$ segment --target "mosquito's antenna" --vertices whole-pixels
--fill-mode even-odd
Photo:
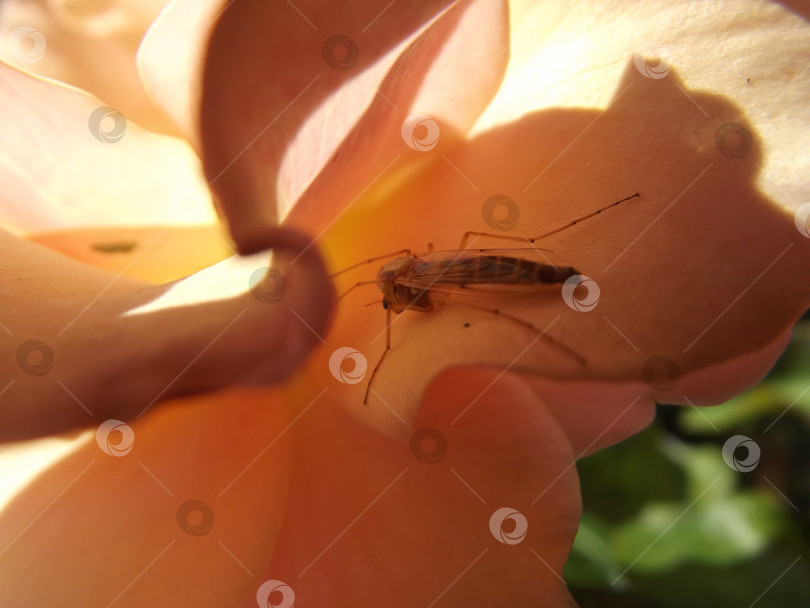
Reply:
[[[364,307],[369,307],[377,304],[381,304],[383,301],[384,300],[380,299],[372,302],[370,302],[364,305]]]

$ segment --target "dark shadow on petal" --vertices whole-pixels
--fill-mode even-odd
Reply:
[[[617,85],[613,102],[606,110],[552,109],[536,112],[484,133],[452,151],[401,187],[370,194],[366,205],[334,230],[335,244],[353,241],[351,249],[332,250],[336,268],[401,247],[455,249],[463,232],[471,230],[514,236],[537,236],[638,191],[640,196],[539,242],[541,254],[523,244],[526,257],[544,256],[548,263],[575,268],[598,285],[598,303],[587,313],[565,303],[559,285],[540,287],[530,297],[438,297],[447,303],[428,313],[406,312],[396,317],[392,330],[393,348],[375,380],[375,389],[398,413],[412,412],[430,378],[443,367],[455,364],[486,364],[553,377],[604,380],[646,380],[650,361],[664,357],[679,376],[765,348],[787,330],[804,311],[810,297],[809,240],[796,229],[794,218],[756,187],[764,152],[755,126],[726,98],[687,88],[673,68],[663,77],[644,76],[631,61]],[[373,299],[373,286],[342,300],[333,342],[369,345],[364,352],[374,362],[383,349],[384,313],[362,306]],[[465,301],[509,312],[548,333],[587,359],[585,367],[520,323],[457,304]],[[518,220],[498,227],[481,215],[487,201],[497,195],[515,202]],[[473,247],[522,247],[519,242],[483,237]],[[655,376],[651,390],[676,392],[677,381],[658,382]],[[375,278],[375,266],[346,278],[351,281]],[[346,403],[354,408],[363,398],[345,387]],[[369,327],[363,336],[348,325],[361,318]],[[757,379],[740,378],[741,388]]]
[[[808,21],[810,21],[810,6],[802,0],[779,0],[777,3]]]

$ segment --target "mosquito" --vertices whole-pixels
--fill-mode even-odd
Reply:
[[[387,355],[391,350],[391,313],[399,314],[406,311],[431,312],[436,304],[444,304],[446,299],[458,296],[465,297],[467,301],[452,300],[462,305],[506,318],[535,332],[553,346],[582,365],[588,364],[585,357],[572,348],[526,321],[496,308],[489,308],[469,302],[469,296],[478,295],[501,297],[537,294],[538,287],[562,283],[581,273],[571,266],[557,266],[550,263],[529,259],[532,254],[546,252],[533,246],[536,242],[563,231],[631,199],[641,197],[638,192],[567,223],[555,229],[535,237],[515,236],[472,231],[465,232],[457,250],[434,251],[429,244],[429,251],[422,253],[413,253],[411,249],[403,249],[356,263],[332,275],[332,279],[356,268],[382,260],[391,260],[381,266],[375,280],[356,282],[337,299],[342,299],[356,288],[365,285],[376,284],[383,296],[382,305],[386,312],[386,347],[373,369],[366,387],[363,403],[367,404],[373,381]],[[532,247],[506,249],[478,249],[466,248],[471,237],[488,237],[519,242]]]

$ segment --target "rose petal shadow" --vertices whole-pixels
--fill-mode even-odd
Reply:
[[[2,341],[16,363],[7,366],[3,394],[5,424],[0,432],[3,442],[45,436],[94,423],[88,414],[125,420],[137,418],[166,398],[236,385],[275,384],[294,372],[329,326],[333,290],[317,250],[300,253],[309,240],[296,233],[276,228],[277,248],[248,258],[233,257],[184,278],[158,285],[97,269],[11,235],[0,235],[0,244],[9,278]],[[168,244],[183,242],[184,235],[162,229],[152,240],[166,239]],[[49,354],[45,369],[32,369],[28,361],[38,364],[40,352]],[[44,346],[35,352],[21,349],[33,338]]]
[[[503,309],[543,330],[553,323],[549,333],[588,359],[585,367],[544,341],[523,326],[449,301],[426,315],[409,312],[393,317],[393,348],[375,380],[375,389],[402,418],[411,419],[425,387],[439,370],[451,365],[486,364],[558,379],[645,381],[646,366],[664,356],[682,375],[754,352],[766,352],[792,325],[807,307],[810,285],[807,257],[810,241],[797,230],[790,214],[757,190],[756,181],[763,154],[755,126],[748,124],[740,110],[721,96],[689,90],[672,69],[664,78],[645,78],[631,61],[616,88],[615,100],[605,111],[552,109],[531,114],[480,135],[448,153],[448,163],[436,162],[398,189],[369,194],[361,208],[326,237],[333,269],[401,247],[455,249],[464,230],[498,232],[481,216],[485,201],[494,194],[511,198],[519,207],[519,221],[504,235],[536,236],[637,191],[641,196],[538,243],[548,263],[574,267],[598,283],[598,306],[585,313],[563,302],[559,286],[543,287],[534,298],[475,298],[476,305]],[[369,286],[341,300],[335,327],[320,359],[340,345],[354,345],[374,365],[384,347],[384,316],[361,306],[375,298]],[[342,386],[344,404],[357,415],[387,432],[397,433],[395,418],[378,403],[362,407],[363,385]],[[355,281],[374,278],[375,266],[339,277],[338,293]],[[520,247],[517,242],[482,238],[473,247]],[[743,372],[733,385],[742,390],[759,379]],[[775,361],[772,348],[759,368],[766,369]],[[344,244],[339,252],[330,242]]]
[[[506,4],[500,0],[480,0],[458,3],[444,10],[444,3],[422,6],[370,1],[353,5],[350,10],[340,4],[319,6],[319,16],[344,37],[335,42],[297,16],[290,23],[289,6],[237,2],[220,17],[211,39],[205,69],[200,119],[203,164],[239,251],[249,253],[263,247],[263,230],[285,216],[292,204],[304,208],[291,220],[296,228],[318,234],[325,223],[343,213],[341,205],[369,185],[366,181],[395,161],[402,140],[399,133],[413,102],[426,95],[421,86],[437,64],[446,72],[453,58],[470,46],[469,53],[485,54],[492,44],[508,50]],[[471,73],[492,71],[496,76],[482,78],[472,94],[464,96],[466,88],[458,87],[464,108],[446,112],[466,126],[472,123],[495,92],[506,65],[506,54],[491,66],[469,65]],[[383,15],[375,26],[358,32],[358,15],[375,7]],[[355,63],[344,66],[325,48],[330,44],[346,51]],[[497,32],[484,38],[487,44],[469,45],[470,29]],[[487,18],[468,19],[462,46],[454,38],[467,17],[481,13]],[[256,71],[272,60],[274,71],[267,77],[256,80]],[[277,61],[295,48],[296,62]],[[298,196],[313,184],[308,195],[301,204]],[[298,32],[294,45],[290,42],[290,31]],[[276,36],[269,33],[268,27],[280,30]],[[437,101],[427,96],[426,105]]]

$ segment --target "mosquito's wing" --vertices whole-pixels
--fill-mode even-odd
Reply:
[[[397,283],[414,289],[439,291],[461,295],[527,296],[547,288],[547,283],[559,283],[577,272],[569,267],[557,267],[546,261],[543,254],[533,249],[509,249],[505,250],[474,250],[440,251],[415,256],[414,264],[409,271],[396,278]]]

